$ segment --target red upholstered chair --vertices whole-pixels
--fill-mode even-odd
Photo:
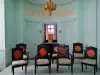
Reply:
[[[46,45],[38,45],[37,48],[37,55],[35,57],[35,75],[36,73],[36,68],[39,66],[48,66],[49,70],[49,73],[51,73],[51,63],[50,56],[48,54],[48,50],[46,49],[48,49]]]
[[[28,64],[29,54],[28,50],[26,50],[27,48],[26,47],[27,45],[23,43],[18,43],[20,44],[16,44],[16,48],[22,48],[23,55],[23,59],[28,61],[27,62]]]
[[[58,72],[59,66],[71,66],[71,73],[73,73],[73,58],[72,54],[69,53],[69,45],[60,45],[58,48],[57,62],[57,74]]]
[[[24,59],[23,61],[23,55],[22,48],[12,48],[12,69],[13,75],[14,75],[14,68],[22,66],[25,66],[25,74],[27,70],[27,63]]]
[[[75,42],[77,43],[73,43],[73,56],[75,60],[75,58],[79,59],[83,59],[84,56],[83,51],[84,53],[83,47],[83,43]]]
[[[87,47],[85,53],[84,58],[81,63],[82,67],[82,73],[83,71],[83,64],[86,65],[93,66],[94,68],[94,75],[95,75],[95,73],[97,70],[97,48],[92,46],[88,46],[90,47]]]

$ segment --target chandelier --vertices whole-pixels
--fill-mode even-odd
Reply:
[[[52,15],[52,11],[56,10],[56,4],[54,4],[51,0],[47,0],[49,1],[45,4],[44,5],[44,10],[47,11],[48,11],[50,17]]]

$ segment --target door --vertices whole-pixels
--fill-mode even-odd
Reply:
[[[33,58],[37,53],[37,44],[38,46],[41,42],[42,44],[42,35],[41,31],[42,29],[42,25],[36,23],[32,23],[32,24],[27,25],[27,38],[26,42],[27,44],[27,48],[29,52],[29,58]]]
[[[73,43],[77,41],[77,31],[76,27],[77,29],[75,22],[73,20],[72,22],[68,22],[68,23],[62,25],[62,43],[65,44],[69,45],[69,51],[72,52],[73,44]]]

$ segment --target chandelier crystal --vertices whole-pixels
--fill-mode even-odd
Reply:
[[[47,0],[49,1],[45,4],[44,5],[44,10],[47,11],[48,11],[49,15],[50,16],[51,16],[53,11],[56,10],[56,4],[54,4],[51,0]]]

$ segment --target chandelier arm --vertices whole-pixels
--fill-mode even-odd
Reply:
[[[47,0],[49,1],[45,4],[44,5],[44,10],[47,11],[48,11],[49,15],[50,17],[52,13],[52,11],[56,10],[56,4],[54,4],[51,0]]]

